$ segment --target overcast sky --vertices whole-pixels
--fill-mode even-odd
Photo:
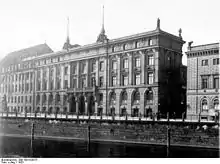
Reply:
[[[0,0],[0,59],[7,54],[7,53],[46,42],[54,51],[61,50],[66,38],[67,28],[67,18],[69,15],[70,25],[70,40],[72,44],[78,44],[83,45],[95,42],[101,29],[102,13],[102,5],[105,4],[105,29],[109,39],[120,37],[156,29],[156,21],[159,16],[161,23],[161,29],[167,32],[177,35],[179,28],[182,28],[182,35],[185,42],[194,41],[193,45],[212,43],[220,41],[220,4],[219,0]],[[183,48],[183,52],[186,52],[187,42]],[[185,56],[182,63],[186,64],[186,58]]]

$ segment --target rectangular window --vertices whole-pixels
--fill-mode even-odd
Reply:
[[[64,72],[65,75],[69,74],[68,73],[68,67],[65,67]]]
[[[208,64],[208,59],[204,60],[202,60],[202,66],[207,66]]]
[[[219,65],[219,58],[215,58],[217,59],[213,59],[213,65]]]
[[[82,69],[82,73],[85,73],[86,71],[85,67],[86,67],[85,63],[82,63],[81,67]]]
[[[128,59],[124,59],[123,62],[123,68],[126,69],[128,68]]]
[[[96,84],[95,83],[95,77],[92,77],[91,80],[91,85],[93,88]]]
[[[90,72],[95,72],[96,70],[96,63],[92,63],[92,71]]]
[[[112,61],[112,69],[115,70],[117,69],[117,62],[116,61]]]
[[[83,78],[82,79],[81,87],[84,88],[86,85],[86,80],[87,79]]]
[[[128,76],[123,76],[123,84],[124,86],[128,85]]]
[[[99,86],[102,87],[103,87],[104,83],[104,78],[103,77],[99,77]]]
[[[67,89],[68,87],[68,80],[65,80],[64,83],[64,89]]]
[[[140,85],[140,74],[136,74],[135,77],[135,85]]]
[[[202,89],[204,89],[208,88],[208,77],[202,77]]]
[[[148,65],[154,65],[154,60],[153,56],[148,56]]]
[[[104,71],[104,61],[101,61],[100,64],[100,71]]]
[[[140,58],[138,57],[136,58],[135,59],[135,67],[140,67]]]
[[[112,79],[112,86],[115,86],[117,84],[116,77],[117,76],[113,76]]]
[[[213,86],[215,89],[219,89],[219,77],[214,77],[213,83],[214,81]]]
[[[76,88],[77,83],[77,79],[73,78],[72,83],[72,88]]]
[[[154,80],[153,77],[153,73],[148,73],[148,84],[153,84]]]

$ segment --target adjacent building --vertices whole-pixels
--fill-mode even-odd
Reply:
[[[203,118],[211,118],[208,116],[214,116],[220,110],[219,105],[219,49],[220,45],[217,43],[202,45],[196,46],[192,46],[190,41],[188,48],[188,52],[186,52],[187,56],[187,115],[191,117],[190,115],[195,115],[195,117],[200,116]]]
[[[116,114],[125,115],[127,114],[135,116],[143,115],[147,116],[159,112],[165,115],[169,112],[174,113],[181,116],[182,112],[186,109],[183,104],[185,95],[184,85],[182,73],[184,69],[182,65],[182,47],[184,43],[181,34],[181,28],[177,37],[160,29],[160,21],[158,18],[156,30],[136,34],[115,39],[108,39],[103,26],[96,42],[88,45],[81,46],[77,44],[71,46],[69,36],[61,51],[53,52],[47,45],[43,45],[42,50],[47,46],[45,53],[40,53],[36,50],[35,55],[13,54],[20,57],[19,62],[15,61],[6,65],[1,65],[0,79],[1,81],[1,97],[6,96],[8,110],[21,112],[26,111],[32,112],[36,111],[47,112],[66,112],[82,114]],[[13,60],[14,57],[7,59],[9,56],[14,56],[9,54],[2,60]]]

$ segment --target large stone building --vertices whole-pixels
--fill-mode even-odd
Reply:
[[[181,34],[181,28],[179,31],[179,36],[175,36],[160,29],[160,21],[158,18],[157,25],[155,30],[124,37],[109,40],[105,34],[104,25],[95,43],[87,45],[81,46],[77,44],[71,46],[68,36],[62,51],[56,52],[49,51],[46,54],[22,56],[20,63],[12,63],[1,69],[0,77],[1,79],[1,97],[5,95],[9,111],[20,111],[63,112],[67,112],[83,114],[91,114],[95,113],[100,114],[110,114],[114,113],[123,115],[127,114],[136,115],[147,115],[159,112],[165,115],[167,112],[180,114],[184,111],[184,107],[181,102],[182,83],[181,79],[182,61],[182,47],[184,43]]]
[[[188,47],[187,58],[187,112],[188,116],[193,114],[199,116],[203,117],[207,117],[215,115],[215,112],[219,111],[219,43],[210,44],[195,46],[191,46],[192,42],[190,42]]]

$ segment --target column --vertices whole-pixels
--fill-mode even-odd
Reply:
[[[65,72],[65,65],[62,64],[60,70],[61,68],[60,72],[61,78],[61,84],[60,85],[62,90],[64,87],[64,81],[66,76],[64,70]]]
[[[141,84],[145,84],[145,54],[142,52],[140,52],[141,58]]]
[[[120,99],[121,91],[123,90],[119,89],[121,90],[116,90],[116,101],[115,114],[118,115],[120,114]]]
[[[158,80],[159,76],[158,78],[159,72],[158,68],[159,70],[159,49],[160,48],[156,49],[154,61],[154,67],[155,69],[154,68],[155,72],[154,78],[155,76],[154,82],[157,83],[158,83]]]
[[[77,88],[80,88],[80,63],[81,62],[77,61],[77,67],[76,65],[77,69],[76,67],[77,71]]]
[[[96,86],[99,86],[99,59],[97,57],[96,62],[96,73],[95,77],[96,81]]]
[[[62,92],[60,94],[60,111],[63,112],[64,110],[63,111],[64,105],[64,101],[63,100],[64,96]]]
[[[89,72],[90,74],[89,67],[89,60],[86,60],[86,87],[89,87],[89,79],[90,81],[89,76]]]
[[[54,85],[53,83],[54,86],[54,89],[52,90],[56,90],[56,66],[54,66],[53,70],[54,69],[53,73],[54,73],[53,77],[54,81]]]
[[[44,79],[43,74],[43,69],[41,69],[40,77],[41,85],[41,92],[43,89],[43,77]]]
[[[131,99],[132,91],[134,90],[130,89],[127,91],[128,98],[127,101],[127,108],[128,106],[127,110],[127,114],[131,115],[131,111],[132,105],[131,106],[132,102],[131,103],[132,97]]]
[[[132,55],[133,54],[129,53],[128,61],[129,65],[129,85],[132,85],[133,83],[133,68],[132,70],[133,65],[133,61],[131,60],[133,60]]]
[[[106,78],[108,78],[106,72],[107,74],[107,58],[105,56],[104,65],[105,66],[104,73],[104,86],[106,86],[106,83],[108,79]]]
[[[144,94],[144,90],[146,90],[141,88],[139,92],[140,92],[140,105],[139,114],[140,112],[143,117],[144,114],[145,105]]]
[[[79,111],[78,101],[79,103],[79,101],[77,96],[75,94],[74,98],[75,97],[76,108],[76,112],[78,115]]]
[[[67,75],[68,81],[68,88],[70,88],[71,87],[70,83],[71,85],[71,63],[68,63],[68,71]]]
[[[45,89],[50,90],[50,85],[49,87],[50,83],[50,70],[48,66],[47,69],[47,88]]]
[[[119,87],[121,84],[121,59],[120,55],[118,55],[117,62],[117,83]]]
[[[46,93],[47,100],[46,105],[47,103],[47,111],[46,112],[50,111],[49,110],[49,97],[50,93]]]

